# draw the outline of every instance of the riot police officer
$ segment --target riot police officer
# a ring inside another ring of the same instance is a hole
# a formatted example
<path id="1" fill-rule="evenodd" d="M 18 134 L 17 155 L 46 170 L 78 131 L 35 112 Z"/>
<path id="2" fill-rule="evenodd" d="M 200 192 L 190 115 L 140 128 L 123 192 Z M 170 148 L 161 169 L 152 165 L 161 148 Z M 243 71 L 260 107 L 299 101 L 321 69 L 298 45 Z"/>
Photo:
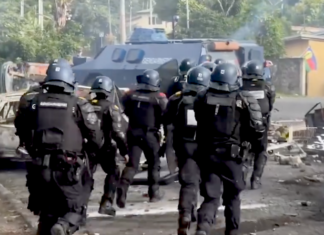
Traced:
<path id="1" fill-rule="evenodd" d="M 190 69 L 188 73 L 187 87 L 182 92 L 180 91 L 170 97 L 164 117 L 165 124 L 166 126 L 173 125 L 173 145 L 178 160 L 179 174 L 179 181 L 181 185 L 178 210 L 179 208 L 179 220 L 178 235 L 187 235 L 190 226 L 190 222 L 196 220 L 193 217 L 195 213 L 197 200 L 197 193 L 199 185 L 200 177 L 199 167 L 197 162 L 196 155 L 197 146 L 196 139 L 196 122 L 193 113 L 193 104 L 197 93 L 207 88 L 209 84 L 211 72 L 206 68 L 201 66 Z"/>
<path id="2" fill-rule="evenodd" d="M 16 129 L 16 134 L 19 138 L 19 145 L 16 152 L 23 154 L 28 154 L 25 148 L 31 145 L 30 138 L 30 126 L 25 124 L 28 117 L 28 113 L 30 105 L 34 97 L 42 91 L 42 86 L 44 81 L 34 84 L 28 89 L 28 91 L 24 93 L 20 99 L 14 122 Z M 39 174 L 40 167 L 32 162 L 27 162 L 26 165 L 27 174 L 26 175 L 26 185 L 28 189 L 30 196 L 29 194 L 28 204 L 27 208 L 36 215 L 39 215 L 40 211 L 40 201 L 42 201 L 42 196 L 40 192 Z M 55 62 L 58 63 L 62 66 L 71 66 L 64 60 L 59 59 Z"/>
<path id="3" fill-rule="evenodd" d="M 38 230 L 38 234 L 66 235 L 75 233 L 84 219 L 84 215 L 93 185 L 93 179 L 89 167 L 89 159 L 85 153 L 85 147 L 90 156 L 94 156 L 101 146 L 103 135 L 99 128 L 98 119 L 94 111 L 93 106 L 84 99 L 78 98 L 74 95 L 75 84 L 74 75 L 71 67 L 65 65 L 68 63 L 56 60 L 49 67 L 47 71 L 47 76 L 43 85 L 44 91 L 35 96 L 31 103 L 28 118 L 31 127 L 32 139 L 32 143 L 26 147 L 35 164 L 41 166 L 39 177 L 43 181 L 40 185 L 44 199 L 41 203 L 40 208 L 40 222 Z"/>
<path id="4" fill-rule="evenodd" d="M 275 99 L 275 90 L 274 86 L 269 83 L 265 80 L 263 63 L 258 61 L 249 61 L 242 67 L 243 75 L 243 85 L 242 89 L 250 93 L 258 102 L 261 108 L 263 118 L 263 122 L 266 127 L 266 130 L 268 130 L 270 125 L 270 116 L 273 106 Z M 265 131 L 261 140 L 262 141 L 255 140 L 251 140 L 252 147 L 251 151 L 254 155 L 254 163 L 253 172 L 251 178 L 251 189 L 258 189 L 261 185 L 261 179 L 263 172 L 267 159 L 267 149 L 268 135 L 267 131 Z"/>
<path id="5" fill-rule="evenodd" d="M 203 67 L 207 69 L 211 72 L 215 69 L 216 65 L 215 63 L 209 62 L 205 62 L 201 64 L 198 66 Z"/>
<path id="6" fill-rule="evenodd" d="M 225 60 L 221 59 L 217 59 L 213 62 L 217 65 L 221 65 L 219 64 L 225 63 Z"/>
<path id="7" fill-rule="evenodd" d="M 174 80 L 173 84 L 170 86 L 166 94 L 168 99 L 170 97 L 178 91 L 182 91 L 187 81 L 187 74 L 189 70 L 195 66 L 195 61 L 191 59 L 184 59 L 181 63 L 179 67 L 179 76 L 175 77 Z"/>
<path id="8" fill-rule="evenodd" d="M 143 75 L 137 76 L 138 87 L 135 91 L 131 91 L 125 95 L 123 101 L 125 114 L 129 119 L 129 125 L 127 133 L 127 140 L 129 151 L 129 160 L 124 170 L 123 170 L 119 185 L 117 189 L 117 205 L 121 208 L 125 207 L 127 193 L 129 186 L 132 182 L 138 168 L 142 152 L 143 152 L 148 162 L 148 182 L 149 186 L 148 193 L 151 202 L 155 202 L 161 199 L 162 193 L 159 189 L 159 180 L 160 174 L 159 170 L 160 164 L 160 156 L 159 152 L 160 148 L 160 139 L 159 130 L 163 122 L 162 117 L 167 104 L 167 99 L 165 94 L 160 92 L 160 80 L 159 73 L 154 70 L 145 70 Z"/>
<path id="9" fill-rule="evenodd" d="M 202 181 L 201 186 L 201 195 L 205 198 L 198 212 L 198 221 L 196 235 L 206 235 L 210 234 L 211 225 L 215 223 L 216 215 L 219 204 L 221 193 L 221 186 L 223 183 L 223 204 L 225 208 L 226 226 L 225 235 L 237 235 L 240 222 L 240 192 L 245 188 L 242 167 L 245 142 L 251 135 L 255 138 L 261 138 L 265 130 L 262 121 L 262 116 L 260 108 L 256 100 L 247 92 L 241 92 L 237 69 L 234 64 L 224 63 L 217 66 L 211 75 L 209 87 L 206 91 L 200 92 L 197 97 L 194 104 L 194 110 L 197 123 L 197 139 Z"/>
<path id="10" fill-rule="evenodd" d="M 99 157 L 97 156 L 103 170 L 107 175 L 105 179 L 104 188 L 104 193 L 100 204 L 99 213 L 115 216 L 116 211 L 113 207 L 115 196 L 116 187 L 120 176 L 120 170 L 116 163 L 116 159 L 117 147 L 118 147 L 120 154 L 125 157 L 127 153 L 127 148 L 125 134 L 122 129 L 122 119 L 119 107 L 110 101 L 109 98 L 112 94 L 114 89 L 114 82 L 108 77 L 98 76 L 91 87 L 91 93 L 95 94 L 96 96 L 91 102 L 99 119 L 100 126 L 104 134 L 104 144 L 100 151 Z M 112 143 L 112 139 L 116 142 L 117 146 Z"/>

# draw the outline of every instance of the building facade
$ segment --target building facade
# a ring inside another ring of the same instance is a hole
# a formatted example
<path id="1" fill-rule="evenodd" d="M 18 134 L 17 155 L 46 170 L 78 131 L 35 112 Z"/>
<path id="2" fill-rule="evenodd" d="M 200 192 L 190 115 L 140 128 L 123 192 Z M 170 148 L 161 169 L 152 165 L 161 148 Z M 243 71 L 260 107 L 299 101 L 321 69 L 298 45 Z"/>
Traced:
<path id="1" fill-rule="evenodd" d="M 286 57 L 295 58 L 305 58 L 305 95 L 312 97 L 320 97 L 324 96 L 324 36 L 310 35 L 298 35 L 285 38 L 284 41 L 285 41 Z"/>

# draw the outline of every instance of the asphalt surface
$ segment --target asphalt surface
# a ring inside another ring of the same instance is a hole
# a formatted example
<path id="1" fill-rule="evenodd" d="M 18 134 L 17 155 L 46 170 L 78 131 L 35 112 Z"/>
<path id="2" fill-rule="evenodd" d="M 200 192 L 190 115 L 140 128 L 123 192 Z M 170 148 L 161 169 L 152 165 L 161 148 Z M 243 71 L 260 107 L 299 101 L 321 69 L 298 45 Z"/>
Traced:
<path id="1" fill-rule="evenodd" d="M 315 222 L 314 217 L 317 220 L 324 221 L 324 215 L 322 211 L 324 207 L 323 201 L 324 193 L 322 189 L 324 183 L 313 182 L 305 179 L 304 176 L 315 175 L 324 179 L 324 170 L 323 165 L 314 161 L 311 165 L 305 165 L 300 168 L 293 168 L 289 166 L 278 165 L 278 163 L 270 159 L 264 176 L 262 189 L 253 191 L 248 189 L 242 193 L 242 234 L 248 234 L 263 231 L 272 231 L 274 227 L 282 227 L 304 223 L 306 221 Z M 99 168 L 95 176 L 96 184 L 89 205 L 87 226 L 81 230 L 80 234 L 87 232 L 91 234 L 98 234 L 111 235 L 116 234 L 125 235 L 129 234 L 136 235 L 150 234 L 148 235 L 169 234 L 171 235 L 176 234 L 177 220 L 177 204 L 179 188 L 179 184 L 176 182 L 170 185 L 161 187 L 166 194 L 163 200 L 157 203 L 148 203 L 147 192 L 147 186 L 132 186 L 129 193 L 128 202 L 126 209 L 121 209 L 117 208 L 117 216 L 113 218 L 106 216 L 99 215 L 97 212 L 103 186 L 104 174 Z M 8 189 L 26 206 L 28 194 L 25 185 L 25 172 L 23 163 L 12 163 L 1 161 L 0 179 L 0 183 Z M 219 234 L 223 234 L 224 220 L 223 215 L 223 209 L 221 206 L 218 216 L 217 223 L 214 227 L 212 235 Z M 37 218 L 30 214 L 36 223 Z M 308 203 L 307 206 L 302 206 L 302 203 Z M 306 233 L 305 235 L 312 235 L 312 233 Z M 194 223 L 192 229 L 196 228 Z"/>
<path id="2" fill-rule="evenodd" d="M 323 210 L 324 206 L 323 200 L 324 194 L 323 189 L 324 183 L 305 180 L 303 176 L 314 175 L 324 178 L 324 168 L 320 161 L 310 161 L 311 163 L 300 168 L 278 165 L 278 163 L 270 160 L 265 172 L 262 189 L 253 191 L 248 189 L 242 193 L 242 221 L 241 226 L 242 234 L 273 235 L 285 234 L 298 235 L 310 235 L 323 234 L 324 220 Z M 115 218 L 99 215 L 97 212 L 102 192 L 105 174 L 99 168 L 95 176 L 95 188 L 90 199 L 88 213 L 88 222 L 86 227 L 81 230 L 80 235 L 87 231 L 92 234 L 111 235 L 115 234 L 126 235 L 151 235 L 166 234 L 171 235 L 176 234 L 177 222 L 177 205 L 179 186 L 177 182 L 170 185 L 161 187 L 166 193 L 164 199 L 157 203 L 148 203 L 147 186 L 131 186 L 126 209 L 117 209 L 117 214 Z M 25 172 L 23 160 L 19 162 L 7 161 L 0 161 L 0 183 L 13 193 L 16 198 L 23 202 L 26 208 L 28 194 L 25 184 Z M 321 102 L 322 98 L 310 98 L 287 97 L 276 99 L 275 108 L 279 110 L 272 113 L 272 120 L 277 121 L 281 120 L 302 119 L 307 111 L 317 102 Z M 220 208 L 216 225 L 211 235 L 222 234 L 224 225 L 223 208 Z M 17 231 L 22 231 L 21 222 L 17 222 Z M 30 218 L 36 222 L 37 218 L 30 214 Z M 5 138 L 5 134 L 0 132 L 1 138 Z M 0 214 L 9 213 L 7 208 L 6 213 L 0 210 Z M 1 225 L 6 222 L 0 219 Z M 11 234 L 3 233 L 0 227 L 0 234 Z M 309 229 L 299 229 L 303 226 Z M 191 228 L 195 230 L 195 223 Z"/>

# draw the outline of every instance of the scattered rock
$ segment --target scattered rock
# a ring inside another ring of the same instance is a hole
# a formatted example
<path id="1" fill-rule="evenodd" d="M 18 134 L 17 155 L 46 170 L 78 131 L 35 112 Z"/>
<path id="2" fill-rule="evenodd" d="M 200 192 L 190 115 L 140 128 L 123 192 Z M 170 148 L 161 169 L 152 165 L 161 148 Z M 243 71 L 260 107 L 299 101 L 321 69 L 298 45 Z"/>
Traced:
<path id="1" fill-rule="evenodd" d="M 280 165 L 289 165 L 289 157 L 278 154 L 278 160 Z"/>
<path id="2" fill-rule="evenodd" d="M 304 165 L 304 163 L 302 161 L 300 156 L 285 156 L 279 153 L 276 153 L 276 155 L 279 160 L 278 160 L 280 165 L 291 165 L 293 167 L 298 168 Z"/>
<path id="3" fill-rule="evenodd" d="M 178 201 L 180 199 L 176 197 L 175 197 L 168 200 L 169 201 Z"/>
<path id="4" fill-rule="evenodd" d="M 301 205 L 307 207 L 305 206 L 309 206 L 311 203 L 307 201 L 303 201 L 302 203 L 301 201 Z"/>
<path id="5" fill-rule="evenodd" d="M 313 175 L 315 176 L 304 176 L 305 179 L 310 181 L 313 182 L 323 182 L 324 181 L 323 177 L 319 177 L 318 175 Z"/>

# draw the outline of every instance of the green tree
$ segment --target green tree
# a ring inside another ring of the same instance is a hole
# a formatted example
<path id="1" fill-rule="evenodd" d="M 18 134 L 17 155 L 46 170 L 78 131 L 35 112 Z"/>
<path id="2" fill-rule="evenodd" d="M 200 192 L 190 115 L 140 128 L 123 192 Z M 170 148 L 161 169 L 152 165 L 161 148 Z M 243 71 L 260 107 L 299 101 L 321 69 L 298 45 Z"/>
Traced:
<path id="1" fill-rule="evenodd" d="M 261 25 L 260 30 L 255 36 L 257 42 L 264 47 L 264 51 L 266 59 L 267 58 L 278 58 L 284 55 L 285 51 L 283 39 L 284 35 L 284 27 L 283 20 L 275 14 L 274 15 L 267 17 L 261 21 Z"/>
<path id="2" fill-rule="evenodd" d="M 290 12 L 291 20 L 294 25 L 301 25 L 315 27 L 324 27 L 324 18 L 323 14 L 324 8 L 324 0 L 301 0 L 291 8 Z"/>
<path id="3" fill-rule="evenodd" d="M 156 3 L 154 7 L 154 12 L 158 15 L 161 20 L 166 21 L 172 21 L 173 16 L 177 15 L 178 9 L 178 5 L 180 2 L 180 0 L 162 0 L 164 1 L 158 0 L 160 1 L 156 1 Z"/>
<path id="4" fill-rule="evenodd" d="M 232 17 L 225 17 L 223 13 L 217 12 L 207 6 L 200 3 L 200 2 L 193 0 L 189 0 L 190 12 L 190 23 L 189 21 L 190 29 L 185 28 L 187 24 L 186 19 L 186 3 L 183 1 L 179 2 L 178 9 L 178 14 L 180 18 L 179 24 L 177 26 L 177 34 L 176 34 L 178 38 L 184 37 L 201 38 L 207 38 L 224 37 L 229 36 L 235 26 L 234 21 Z"/>
<path id="5" fill-rule="evenodd" d="M 41 30 L 38 24 L 37 14 L 26 4 L 25 9 L 26 9 L 24 18 L 19 17 L 19 7 L 13 8 L 13 16 L 4 18 L 7 19 L 3 25 L 4 32 L 0 39 L 0 57 L 5 59 L 14 61 L 18 58 L 20 58 L 24 61 L 47 62 L 51 59 L 60 57 L 67 58 L 71 57 L 78 48 L 86 44 L 83 38 L 80 24 L 70 21 L 66 22 L 65 27 L 61 28 L 56 28 L 53 19 L 49 16 L 44 22 L 44 30 Z M 12 5 L 15 2 L 11 2 Z"/>

